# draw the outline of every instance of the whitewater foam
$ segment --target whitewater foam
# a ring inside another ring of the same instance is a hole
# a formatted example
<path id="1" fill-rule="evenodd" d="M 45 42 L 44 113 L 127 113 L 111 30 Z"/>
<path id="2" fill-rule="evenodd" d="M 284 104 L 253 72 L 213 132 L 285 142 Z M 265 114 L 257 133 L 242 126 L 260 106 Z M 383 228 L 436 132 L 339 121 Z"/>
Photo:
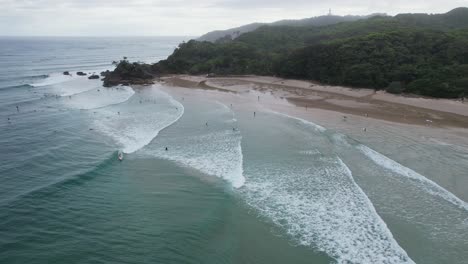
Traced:
<path id="1" fill-rule="evenodd" d="M 179 130 L 184 130 L 191 131 L 191 133 L 177 135 L 172 133 L 170 137 L 161 138 L 153 148 L 145 150 L 150 155 L 176 162 L 184 166 L 190 167 L 200 171 L 208 175 L 219 177 L 231 183 L 234 188 L 239 188 L 243 186 L 245 182 L 243 174 L 243 157 L 241 144 L 242 138 L 240 131 L 237 129 L 232 131 L 232 123 L 236 121 L 234 114 L 230 109 L 219 102 L 220 107 L 213 110 L 216 115 L 217 123 L 221 120 L 224 125 L 220 126 L 213 124 L 206 128 L 198 131 L 191 127 Z M 169 151 L 165 151 L 164 146 L 170 146 Z"/>
<path id="2" fill-rule="evenodd" d="M 115 88 L 107 88 L 101 87 L 86 91 L 75 94 L 71 96 L 62 98 L 62 102 L 68 107 L 78 109 L 88 110 L 100 108 L 108 106 L 122 103 L 130 99 L 135 93 L 133 89 L 126 86 Z"/>
<path id="3" fill-rule="evenodd" d="M 157 137 L 160 131 L 176 122 L 184 114 L 184 106 L 175 100 L 169 95 L 159 90 L 153 90 L 154 102 L 141 103 L 140 99 L 135 96 L 130 100 L 124 104 L 113 105 L 109 107 L 97 109 L 93 115 L 95 118 L 94 124 L 99 131 L 115 140 L 125 153 L 132 153 L 144 147 Z"/>
<path id="4" fill-rule="evenodd" d="M 234 188 L 238 188 L 244 185 L 245 181 L 242 165 L 243 162 L 242 155 L 240 135 L 227 132 L 212 133 L 201 136 L 191 137 L 190 139 L 193 143 L 188 146 L 172 146 L 170 151 L 159 150 L 161 151 L 153 151 L 152 154 L 158 157 L 174 161 L 186 166 L 191 167 L 209 175 L 214 175 L 230 182 Z"/>
<path id="5" fill-rule="evenodd" d="M 39 87 L 52 85 L 66 82 L 79 78 L 84 78 L 74 75 L 72 76 L 68 75 L 64 75 L 60 73 L 53 73 L 49 75 L 44 79 L 42 79 L 36 82 L 29 84 L 34 87 Z"/>
<path id="6" fill-rule="evenodd" d="M 271 110 L 268 110 L 268 112 L 285 117 L 296 120 L 313 128 L 317 131 L 320 132 L 325 132 L 327 129 L 319 125 L 307 120 L 300 118 L 292 116 L 282 113 Z"/>
<path id="7" fill-rule="evenodd" d="M 338 157 L 333 159 L 327 158 L 321 159 L 321 166 L 312 168 L 271 168 L 255 172 L 256 176 L 249 176 L 249 181 L 245 184 L 244 192 L 247 197 L 247 203 L 258 210 L 261 214 L 269 218 L 276 224 L 284 228 L 289 235 L 301 245 L 312 246 L 328 254 L 336 259 L 338 263 L 414 263 L 397 243 L 386 225 L 376 212 L 372 204 L 360 187 L 356 184 L 348 167 Z M 262 178 L 261 174 L 269 176 Z"/>
<path id="8" fill-rule="evenodd" d="M 389 158 L 366 146 L 362 145 L 358 145 L 357 148 L 359 150 L 366 156 L 378 165 L 391 171 L 397 174 L 411 179 L 421 187 L 427 192 L 433 195 L 438 196 L 451 203 L 467 211 L 468 211 L 468 204 L 450 192 L 431 180 L 409 168 L 408 168 Z"/>

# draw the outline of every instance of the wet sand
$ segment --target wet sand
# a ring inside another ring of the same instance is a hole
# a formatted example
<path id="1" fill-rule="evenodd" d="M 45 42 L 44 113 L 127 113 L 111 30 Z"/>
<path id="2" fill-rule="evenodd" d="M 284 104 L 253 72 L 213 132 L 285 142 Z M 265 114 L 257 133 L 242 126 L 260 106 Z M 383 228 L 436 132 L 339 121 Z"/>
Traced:
<path id="1" fill-rule="evenodd" d="M 380 91 L 376 92 L 370 89 L 354 89 L 336 86 L 328 86 L 306 81 L 294 80 L 288 80 L 272 77 L 252 76 L 207 78 L 200 76 L 177 75 L 161 79 L 168 84 L 181 87 L 223 91 L 235 93 L 246 93 L 254 91 L 270 95 L 277 98 L 287 100 L 290 104 L 306 109 L 322 109 L 341 113 L 345 119 L 350 115 L 393 122 L 431 127 L 449 127 L 468 128 L 468 103 L 454 100 L 399 96 L 390 94 Z"/>

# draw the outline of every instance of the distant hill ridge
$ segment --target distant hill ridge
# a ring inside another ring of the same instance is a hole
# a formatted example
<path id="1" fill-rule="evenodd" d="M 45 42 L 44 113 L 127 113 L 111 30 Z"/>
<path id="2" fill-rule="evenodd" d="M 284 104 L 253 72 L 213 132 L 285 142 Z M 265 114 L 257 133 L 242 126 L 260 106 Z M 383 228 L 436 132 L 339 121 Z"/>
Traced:
<path id="1" fill-rule="evenodd" d="M 235 39 L 241 35 L 241 34 L 253 31 L 263 26 L 323 26 L 336 24 L 342 22 L 350 22 L 377 16 L 388 16 L 383 13 L 376 13 L 371 15 L 361 16 L 357 16 L 349 15 L 345 16 L 327 15 L 301 19 L 295 20 L 282 20 L 270 23 L 253 23 L 229 29 L 223 30 L 218 30 L 207 33 L 203 35 L 196 40 L 200 41 L 204 41 L 215 42 L 219 40 L 230 40 Z"/>
<path id="2" fill-rule="evenodd" d="M 130 71 L 132 79 L 140 83 L 142 77 L 167 73 L 174 74 L 196 74 L 239 75 L 250 74 L 312 80 L 331 85 L 342 85 L 352 87 L 382 89 L 392 93 L 406 93 L 445 98 L 467 97 L 468 93 L 468 8 L 464 7 L 452 10 L 444 14 L 401 14 L 394 16 L 375 16 L 365 19 L 337 22 L 341 19 L 356 19 L 356 17 L 338 17 L 331 16 L 289 21 L 280 21 L 270 24 L 251 24 L 232 31 L 237 35 L 223 35 L 226 30 L 213 37 L 217 41 L 202 41 L 192 40 L 181 43 L 167 59 L 151 65 L 132 64 L 121 62 L 114 75 L 121 79 L 118 83 L 126 82 Z M 251 30 L 242 34 L 242 30 Z"/>

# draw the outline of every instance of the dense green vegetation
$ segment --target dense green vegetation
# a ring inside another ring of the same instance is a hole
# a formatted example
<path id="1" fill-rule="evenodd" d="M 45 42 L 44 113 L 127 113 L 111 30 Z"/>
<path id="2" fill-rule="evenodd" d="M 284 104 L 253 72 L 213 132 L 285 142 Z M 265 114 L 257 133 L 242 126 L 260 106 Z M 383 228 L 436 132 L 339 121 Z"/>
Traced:
<path id="1" fill-rule="evenodd" d="M 313 79 L 324 83 L 348 85 L 354 87 L 363 87 L 381 89 L 386 89 L 390 92 L 397 93 L 405 92 L 437 97 L 447 97 L 451 98 L 463 96 L 468 92 L 468 38 L 459 32 L 419 31 L 399 31 L 384 33 L 375 33 L 360 37 L 343 40 L 339 40 L 325 44 L 318 44 L 294 51 L 282 61 L 277 70 L 278 75 L 290 77 Z"/>
<path id="2" fill-rule="evenodd" d="M 435 15 L 417 14 L 404 14 L 393 17 L 373 17 L 368 19 L 323 26 L 263 26 L 254 31 L 242 34 L 234 40 L 221 40 L 215 43 L 194 41 L 183 43 L 167 59 L 152 66 L 153 70 L 157 72 L 199 74 L 212 73 L 222 75 L 245 74 L 271 75 L 314 80 L 329 84 L 378 89 L 384 89 L 393 93 L 411 93 L 437 97 L 455 98 L 468 94 L 468 8 L 459 8 L 444 14 Z"/>

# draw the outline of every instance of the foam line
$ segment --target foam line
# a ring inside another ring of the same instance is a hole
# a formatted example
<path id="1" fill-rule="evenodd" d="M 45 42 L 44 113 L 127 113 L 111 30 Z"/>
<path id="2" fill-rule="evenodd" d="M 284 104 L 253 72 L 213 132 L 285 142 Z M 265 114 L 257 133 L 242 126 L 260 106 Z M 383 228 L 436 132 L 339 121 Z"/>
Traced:
<path id="1" fill-rule="evenodd" d="M 239 130 L 231 130 L 231 125 L 218 127 L 213 126 L 206 130 L 178 136 L 174 135 L 162 138 L 158 142 L 155 148 L 144 150 L 149 154 L 161 158 L 173 161 L 185 166 L 193 168 L 205 174 L 215 176 L 223 179 L 229 182 L 235 188 L 239 188 L 243 186 L 245 182 L 244 172 L 243 170 L 242 137 Z M 213 111 L 220 115 L 222 122 L 227 123 L 236 122 L 234 114 L 229 108 L 219 102 L 220 107 Z M 169 151 L 164 150 L 164 146 L 171 146 Z M 230 116 L 225 115 L 230 113 Z M 189 130 L 192 128 L 185 128 Z"/>
<path id="2" fill-rule="evenodd" d="M 30 84 L 31 86 L 36 87 L 48 86 L 49 85 L 57 84 L 70 81 L 75 79 L 80 78 L 80 77 L 75 75 L 71 76 L 69 76 L 57 73 L 55 73 L 50 75 L 46 78 Z M 83 77 L 81 77 L 81 78 L 85 78 Z"/>
<path id="3" fill-rule="evenodd" d="M 422 186 L 424 190 L 433 195 L 438 196 L 451 203 L 467 211 L 468 211 L 468 204 L 456 196 L 433 181 L 420 174 L 409 168 L 404 166 L 389 158 L 366 146 L 362 145 L 358 145 L 357 148 L 359 150 L 366 156 L 372 160 L 376 164 L 393 172 L 397 174 L 414 180 Z"/>
<path id="4" fill-rule="evenodd" d="M 77 93 L 69 96 L 62 96 L 62 102 L 67 106 L 71 108 L 86 110 L 97 109 L 105 107 L 122 103 L 129 100 L 135 93 L 133 89 L 129 87 L 124 86 L 114 89 L 110 90 L 109 88 L 105 88 L 101 87 Z"/>
<path id="5" fill-rule="evenodd" d="M 178 107 L 178 109 L 181 109 L 176 116 L 174 116 L 172 120 L 170 120 L 163 124 L 157 129 L 152 133 L 151 133 L 147 136 L 142 138 L 136 142 L 132 144 L 128 144 L 124 147 L 123 151 L 126 153 L 132 153 L 142 148 L 150 143 L 153 139 L 157 137 L 160 131 L 170 126 L 179 120 L 183 115 L 185 110 L 183 105 L 177 101 L 172 98 L 172 97 L 168 95 L 166 95 L 170 97 L 170 102 Z"/>
<path id="6" fill-rule="evenodd" d="M 383 220 L 379 216 L 370 200 L 353 179 L 352 173 L 340 157 L 319 159 L 317 165 L 312 168 L 294 166 L 289 168 L 278 167 L 263 171 L 255 168 L 255 176 L 245 184 L 245 193 L 247 197 L 247 203 L 259 210 L 261 214 L 269 218 L 276 224 L 285 229 L 292 239 L 305 246 L 312 246 L 334 258 L 337 263 L 389 263 L 414 263 L 403 249 L 398 244 Z"/>
<path id="7" fill-rule="evenodd" d="M 139 104 L 136 98 L 133 103 L 114 105 L 109 107 L 96 109 L 95 119 L 94 123 L 98 131 L 114 139 L 122 149 L 123 153 L 132 153 L 142 148 L 150 143 L 153 139 L 157 137 L 160 131 L 177 122 L 184 113 L 184 106 L 170 96 L 170 95 L 158 90 L 157 92 L 159 102 L 156 104 Z"/>
<path id="8" fill-rule="evenodd" d="M 327 129 L 319 125 L 304 119 L 292 116 L 282 113 L 271 110 L 268 110 L 268 112 L 285 117 L 299 121 L 302 123 L 312 127 L 317 131 L 320 132 L 325 132 Z"/>

